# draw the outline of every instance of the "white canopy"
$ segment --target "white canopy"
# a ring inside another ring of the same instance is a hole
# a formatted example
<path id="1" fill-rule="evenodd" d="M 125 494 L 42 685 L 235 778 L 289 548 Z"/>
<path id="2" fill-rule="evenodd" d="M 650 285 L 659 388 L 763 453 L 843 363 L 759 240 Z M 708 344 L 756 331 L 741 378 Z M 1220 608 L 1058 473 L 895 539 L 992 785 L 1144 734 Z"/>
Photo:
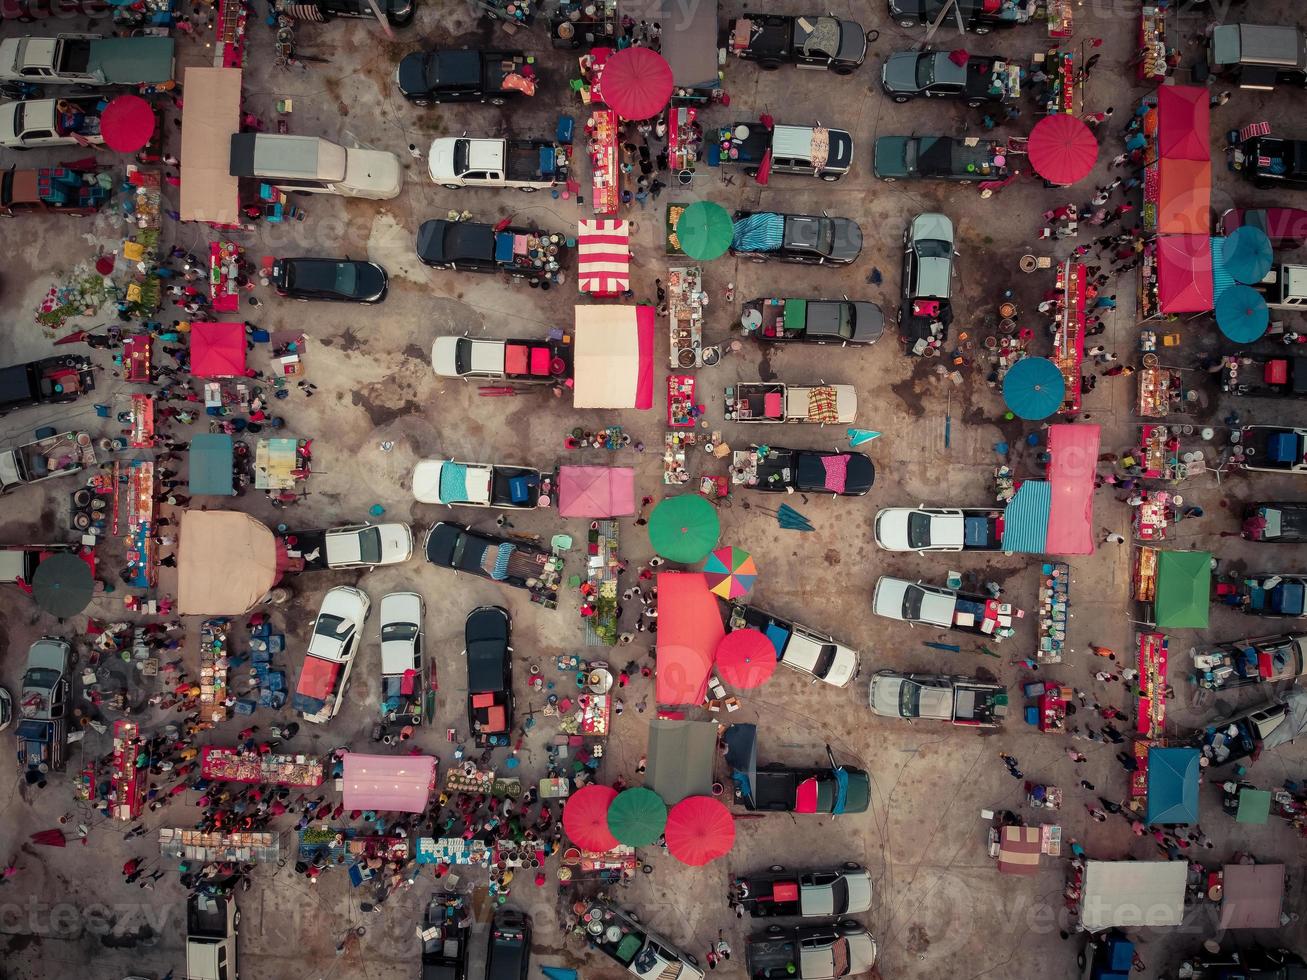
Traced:
<path id="1" fill-rule="evenodd" d="M 181 153 L 181 182 L 179 209 L 181 220 L 208 222 L 218 224 L 236 224 L 240 222 L 238 179 L 230 175 L 230 139 L 240 128 L 242 72 L 239 68 L 186 68 L 184 79 L 184 101 Z"/>
<path id="2" fill-rule="evenodd" d="M 575 311 L 574 382 L 574 408 L 651 408 L 653 401 L 652 356 L 654 311 L 650 306 L 577 306 Z"/>
<path id="3" fill-rule="evenodd" d="M 1183 921 L 1187 861 L 1171 861 L 1087 861 L 1085 870 L 1081 911 L 1081 922 L 1087 931 L 1094 932 L 1113 927 L 1150 926 L 1177 926 Z"/>

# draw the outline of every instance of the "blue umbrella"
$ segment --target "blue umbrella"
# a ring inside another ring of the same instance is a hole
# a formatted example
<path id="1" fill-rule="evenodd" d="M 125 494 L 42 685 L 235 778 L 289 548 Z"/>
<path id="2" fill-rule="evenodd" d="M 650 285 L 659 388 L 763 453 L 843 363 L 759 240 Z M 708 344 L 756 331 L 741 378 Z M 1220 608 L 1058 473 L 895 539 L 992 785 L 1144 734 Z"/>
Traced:
<path id="1" fill-rule="evenodd" d="M 1265 232 L 1248 224 L 1237 228 L 1224 239 L 1222 250 L 1222 263 L 1226 271 L 1236 282 L 1250 284 L 1259 282 L 1271 269 L 1273 262 L 1271 243 Z"/>
<path id="2" fill-rule="evenodd" d="M 1025 420 L 1040 420 L 1053 415 L 1062 404 L 1065 396 L 1065 382 L 1060 369 L 1054 362 L 1046 358 L 1026 357 L 1014 363 L 1004 376 L 1003 389 L 1005 403 L 1014 414 Z"/>
<path id="3" fill-rule="evenodd" d="M 1215 310 L 1218 325 L 1222 333 L 1230 340 L 1236 343 L 1250 343 L 1261 337 L 1269 326 L 1269 310 L 1262 295 L 1248 285 L 1236 284 L 1225 289 L 1217 299 Z"/>

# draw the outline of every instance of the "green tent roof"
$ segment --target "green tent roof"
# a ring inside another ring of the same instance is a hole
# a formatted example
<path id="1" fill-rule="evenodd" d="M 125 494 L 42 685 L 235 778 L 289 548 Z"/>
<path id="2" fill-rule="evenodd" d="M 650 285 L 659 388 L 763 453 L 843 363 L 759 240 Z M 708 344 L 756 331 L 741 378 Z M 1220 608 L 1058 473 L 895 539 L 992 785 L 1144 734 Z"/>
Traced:
<path id="1" fill-rule="evenodd" d="M 1240 790 L 1236 820 L 1238 823 L 1261 824 L 1267 824 L 1272 800 L 1272 795 L 1270 791 L 1246 788 Z"/>
<path id="2" fill-rule="evenodd" d="M 189 473 L 189 489 L 193 495 L 213 495 L 230 496 L 234 494 L 233 479 L 234 442 L 230 435 L 210 433 L 204 433 L 193 436 L 190 446 Z"/>
<path id="3" fill-rule="evenodd" d="M 1206 552 L 1179 551 L 1161 551 L 1158 560 L 1155 599 L 1155 624 L 1161 628 L 1208 628 L 1209 620 L 1211 553 Z"/>

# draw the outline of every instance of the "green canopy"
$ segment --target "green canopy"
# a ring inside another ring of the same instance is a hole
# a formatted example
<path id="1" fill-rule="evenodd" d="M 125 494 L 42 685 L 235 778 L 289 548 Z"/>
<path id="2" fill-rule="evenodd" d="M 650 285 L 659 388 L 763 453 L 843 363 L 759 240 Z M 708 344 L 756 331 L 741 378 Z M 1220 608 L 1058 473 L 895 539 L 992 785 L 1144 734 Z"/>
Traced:
<path id="1" fill-rule="evenodd" d="M 651 545 L 656 553 L 666 559 L 684 564 L 696 563 L 707 557 L 717 543 L 721 526 L 716 509 L 706 498 L 697 494 L 686 494 L 663 499 L 649 516 L 648 529 Z"/>
<path id="2" fill-rule="evenodd" d="M 1267 824 L 1273 795 L 1270 791 L 1247 788 L 1240 789 L 1236 819 L 1237 823 L 1260 824 Z"/>
<path id="3" fill-rule="evenodd" d="M 1207 552 L 1181 551 L 1161 551 L 1158 556 L 1155 597 L 1155 617 L 1158 628 L 1207 628 L 1209 621 L 1211 554 Z"/>
<path id="4" fill-rule="evenodd" d="M 642 787 L 633 787 L 620 792 L 610 805 L 607 816 L 609 832 L 621 843 L 634 847 L 646 846 L 654 843 L 665 828 L 667 817 L 667 806 L 654 790 Z"/>
<path id="5" fill-rule="evenodd" d="M 678 217 L 674 230 L 682 252 L 693 259 L 704 261 L 717 258 L 726 253 L 732 242 L 734 231 L 733 223 L 730 213 L 720 205 L 709 201 L 697 201 L 687 206 Z"/>
<path id="6" fill-rule="evenodd" d="M 190 446 L 189 469 L 189 489 L 193 495 L 217 495 L 230 496 L 234 494 L 233 477 L 234 443 L 231 435 L 204 433 L 193 436 Z"/>

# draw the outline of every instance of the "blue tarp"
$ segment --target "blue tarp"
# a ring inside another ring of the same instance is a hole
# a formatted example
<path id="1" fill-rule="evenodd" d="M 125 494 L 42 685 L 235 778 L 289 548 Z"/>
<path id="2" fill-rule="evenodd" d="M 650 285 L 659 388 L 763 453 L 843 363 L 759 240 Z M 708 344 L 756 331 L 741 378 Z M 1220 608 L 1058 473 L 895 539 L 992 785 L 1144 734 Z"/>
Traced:
<path id="1" fill-rule="evenodd" d="M 466 482 L 467 468 L 463 464 L 451 463 L 445 463 L 441 468 L 438 493 L 441 503 L 460 502 L 468 501 Z"/>
<path id="2" fill-rule="evenodd" d="M 1267 442 L 1267 453 L 1271 462 L 1282 464 L 1292 464 L 1298 462 L 1299 452 L 1297 435 L 1292 432 L 1278 432 L 1271 434 Z"/>
<path id="3" fill-rule="evenodd" d="M 233 440 L 230 435 L 205 433 L 194 436 L 190 444 L 189 473 L 189 488 L 192 495 L 233 495 L 233 463 L 234 455 Z"/>
<path id="4" fill-rule="evenodd" d="M 737 252 L 754 252 L 769 251 L 779 248 L 783 241 L 784 219 L 782 215 L 770 212 L 763 212 L 750 215 L 734 224 L 732 247 Z"/>
<path id="5" fill-rule="evenodd" d="M 1272 592 L 1271 608 L 1274 612 L 1285 615 L 1302 615 L 1304 611 L 1305 590 L 1303 585 L 1299 583 L 1284 583 Z"/>
<path id="6" fill-rule="evenodd" d="M 511 555 L 516 547 L 510 543 L 502 543 L 498 545 L 494 566 L 490 576 L 496 581 L 506 581 L 509 574 L 509 564 Z"/>
<path id="7" fill-rule="evenodd" d="M 1052 502 L 1051 483 L 1039 480 L 1027 480 L 1021 484 L 1016 493 L 1005 509 L 1002 545 L 1004 551 L 1021 553 L 1040 554 L 1046 552 L 1047 534 Z"/>
<path id="8" fill-rule="evenodd" d="M 1200 750 L 1196 748 L 1165 748 L 1155 747 L 1148 750 L 1147 823 L 1151 825 L 1193 824 L 1198 822 L 1198 808 L 1200 769 Z"/>
<path id="9" fill-rule="evenodd" d="M 514 236 L 513 232 L 498 232 L 495 237 L 495 260 L 498 264 L 505 265 L 511 264 L 513 260 Z"/>
<path id="10" fill-rule="evenodd" d="M 1215 300 L 1225 290 L 1236 283 L 1224 266 L 1223 252 L 1224 238 L 1214 237 L 1211 240 L 1211 247 L 1213 278 L 1213 296 Z"/>

